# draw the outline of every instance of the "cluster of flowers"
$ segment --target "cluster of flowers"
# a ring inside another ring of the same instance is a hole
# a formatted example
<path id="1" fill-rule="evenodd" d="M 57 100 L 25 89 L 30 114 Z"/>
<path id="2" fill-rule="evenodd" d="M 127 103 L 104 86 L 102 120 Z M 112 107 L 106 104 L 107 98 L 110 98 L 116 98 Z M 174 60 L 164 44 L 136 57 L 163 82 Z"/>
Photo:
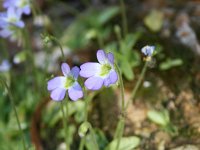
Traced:
<path id="1" fill-rule="evenodd" d="M 7 9 L 5 12 L 1 12 L 0 15 L 0 36 L 4 38 L 7 38 L 13 35 L 15 35 L 16 30 L 19 28 L 23 28 L 25 25 L 23 21 L 21 19 L 23 14 L 29 15 L 31 13 L 30 2 L 29 0 L 4 0 L 3 5 L 3 7 Z M 12 37 L 11 38 L 12 40 Z"/>
<path id="2" fill-rule="evenodd" d="M 70 99 L 75 101 L 83 97 L 83 92 L 82 88 L 78 82 L 78 76 L 80 75 L 81 77 L 88 78 L 85 82 L 84 84 L 87 89 L 92 90 L 99 90 L 103 85 L 107 87 L 117 82 L 118 78 L 117 72 L 115 71 L 114 62 L 114 57 L 112 53 L 106 53 L 102 50 L 98 50 L 97 53 L 97 58 L 99 63 L 92 62 L 88 62 L 81 65 L 79 70 L 78 66 L 73 67 L 70 71 L 70 68 L 68 64 L 62 62 L 61 69 L 64 76 L 55 77 L 49 81 L 48 82 L 47 89 L 52 92 L 51 93 L 51 98 L 56 101 L 59 101 L 64 99 L 67 89 Z"/>
<path id="3" fill-rule="evenodd" d="M 56 77 L 48 81 L 47 88 L 51 93 L 51 98 L 56 101 L 60 101 L 63 100 L 66 94 L 66 93 L 68 89 L 68 94 L 71 100 L 75 101 L 83 97 L 83 92 L 82 88 L 78 82 L 78 78 L 80 74 L 81 77 L 87 78 L 85 82 L 84 83 L 85 87 L 90 90 L 98 90 L 103 86 L 108 87 L 112 84 L 116 83 L 118 79 L 118 75 L 114 64 L 114 57 L 112 53 L 107 53 L 102 50 L 98 50 L 97 53 L 97 59 L 99 63 L 93 62 L 89 62 L 85 63 L 80 66 L 80 70 L 77 66 L 73 67 L 70 71 L 70 68 L 68 64 L 62 62 L 61 69 L 64 76 L 62 76 Z M 154 50 L 155 46 L 144 46 L 141 51 L 144 55 L 148 57 L 152 57 Z"/>

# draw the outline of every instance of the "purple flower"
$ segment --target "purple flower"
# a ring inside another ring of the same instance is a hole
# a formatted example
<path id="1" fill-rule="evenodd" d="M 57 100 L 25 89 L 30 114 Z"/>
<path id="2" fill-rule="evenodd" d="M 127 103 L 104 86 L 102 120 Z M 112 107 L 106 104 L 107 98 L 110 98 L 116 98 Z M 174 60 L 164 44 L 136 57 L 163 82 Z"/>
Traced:
<path id="1" fill-rule="evenodd" d="M 83 97 L 83 93 L 82 89 L 80 85 L 77 81 L 79 75 L 80 69 L 77 67 L 73 67 L 70 72 L 70 68 L 68 64 L 66 63 L 62 63 L 61 68 L 62 72 L 64 76 L 62 76 L 56 77 L 48 81 L 47 89 L 50 91 L 51 91 L 51 98 L 56 101 L 59 101 L 64 99 L 67 89 L 68 91 L 69 97 L 74 101 L 78 100 L 78 99 Z"/>
<path id="2" fill-rule="evenodd" d="M 8 60 L 5 59 L 5 61 L 4 59 L 0 65 L 0 72 L 6 72 L 10 70 L 11 66 L 11 65 Z"/>
<path id="3" fill-rule="evenodd" d="M 10 7 L 8 8 L 6 13 L 1 13 L 0 18 L 0 23 L 1 21 L 0 25 L 1 27 L 3 26 L 5 27 L 7 25 L 12 25 L 16 26 L 20 28 L 23 28 L 25 25 L 23 21 L 21 21 L 21 12 L 16 10 L 14 7 Z"/>
<path id="4" fill-rule="evenodd" d="M 5 0 L 3 4 L 4 9 L 5 8 L 14 7 L 19 11 L 22 13 L 27 14 L 25 15 L 29 15 L 31 13 L 30 4 L 30 0 Z"/>
<path id="5" fill-rule="evenodd" d="M 155 49 L 155 46 L 150 46 L 146 45 L 148 46 L 143 47 L 141 50 L 144 55 L 150 57 L 152 56 Z"/>
<path id="6" fill-rule="evenodd" d="M 90 90 L 99 90 L 103 85 L 107 87 L 108 87 L 112 84 L 116 83 L 118 79 L 118 76 L 115 70 L 114 65 L 114 57 L 112 53 L 106 53 L 102 50 L 98 50 L 97 53 L 97 58 L 99 62 L 99 63 L 92 62 L 88 62 L 80 66 L 81 70 L 80 72 L 80 76 L 87 78 L 88 78 L 85 82 L 85 86 Z"/>
<path id="7" fill-rule="evenodd" d="M 0 30 L 0 37 L 7 38 L 14 34 L 14 30 L 13 32 L 10 28 L 12 27 L 8 25 L 6 26 Z"/>

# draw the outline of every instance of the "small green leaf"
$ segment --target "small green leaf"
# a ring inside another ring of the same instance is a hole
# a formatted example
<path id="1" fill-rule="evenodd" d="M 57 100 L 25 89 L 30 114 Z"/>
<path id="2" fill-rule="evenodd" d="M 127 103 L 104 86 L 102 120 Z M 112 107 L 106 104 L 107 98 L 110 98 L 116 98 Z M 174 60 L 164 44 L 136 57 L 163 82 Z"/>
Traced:
<path id="1" fill-rule="evenodd" d="M 80 137 L 84 137 L 89 129 L 90 127 L 90 123 L 86 122 L 85 122 L 81 124 L 78 130 L 78 133 Z"/>
<path id="2" fill-rule="evenodd" d="M 135 67 L 139 65 L 141 61 L 140 55 L 138 54 L 139 53 L 133 50 L 130 54 L 129 57 L 130 63 L 132 67 Z"/>
<path id="3" fill-rule="evenodd" d="M 147 27 L 152 31 L 156 32 L 160 31 L 161 28 L 163 24 L 163 13 L 160 11 L 156 10 L 152 10 L 144 19 L 144 22 Z"/>
<path id="4" fill-rule="evenodd" d="M 168 125 L 170 121 L 168 112 L 164 110 L 165 111 L 161 111 L 151 110 L 149 111 L 148 111 L 147 115 L 149 119 L 153 122 L 162 126 L 167 126 Z"/>
<path id="5" fill-rule="evenodd" d="M 122 41 L 121 41 L 120 45 L 120 49 L 121 53 L 128 55 L 129 55 L 133 47 L 140 37 L 141 36 L 141 32 L 137 32 L 134 34 L 127 34 L 124 40 Z"/>
<path id="6" fill-rule="evenodd" d="M 182 60 L 178 58 L 176 59 L 172 59 L 168 58 L 166 61 L 161 63 L 159 67 L 161 70 L 167 70 L 173 67 L 179 66 L 183 64 L 183 61 Z"/>
<path id="7" fill-rule="evenodd" d="M 132 69 L 131 65 L 128 61 L 127 59 L 123 59 L 122 63 L 121 61 L 121 66 L 120 67 L 122 71 L 122 72 L 127 79 L 129 80 L 133 80 L 134 78 L 133 70 Z"/>
<path id="8" fill-rule="evenodd" d="M 131 137 L 122 137 L 120 141 L 119 150 L 131 150 L 137 147 L 140 143 L 140 139 L 138 137 L 134 136 L 129 136 Z M 107 146 L 105 150 L 116 150 L 116 148 L 118 140 L 116 139 L 114 140 Z"/>
<path id="9" fill-rule="evenodd" d="M 105 11 L 101 11 L 101 13 L 97 19 L 97 20 L 99 24 L 99 25 L 103 25 L 104 24 L 117 14 L 119 11 L 119 7 L 113 6 L 115 7 L 110 7 L 106 9 L 103 10 Z"/>
<path id="10" fill-rule="evenodd" d="M 18 64 L 24 62 L 26 59 L 27 53 L 26 55 L 26 50 L 24 50 L 20 52 L 15 55 L 13 60 L 15 64 Z"/>

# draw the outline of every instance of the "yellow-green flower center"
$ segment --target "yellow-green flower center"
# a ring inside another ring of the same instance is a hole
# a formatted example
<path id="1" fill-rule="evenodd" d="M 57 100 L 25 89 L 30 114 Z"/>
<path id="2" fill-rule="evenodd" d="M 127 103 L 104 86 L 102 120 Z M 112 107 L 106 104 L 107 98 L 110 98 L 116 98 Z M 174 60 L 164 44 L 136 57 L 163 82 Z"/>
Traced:
<path id="1" fill-rule="evenodd" d="M 21 8 L 29 4 L 28 3 L 26 0 L 21 0 L 19 4 L 19 8 L 20 6 Z"/>
<path id="2" fill-rule="evenodd" d="M 13 23 L 17 22 L 17 19 L 13 17 L 8 19 L 9 23 Z"/>
<path id="3" fill-rule="evenodd" d="M 108 74 L 112 68 L 109 64 L 103 64 L 101 68 L 100 75 L 100 76 L 104 76 Z"/>
<path id="4" fill-rule="evenodd" d="M 74 76 L 68 76 L 67 78 L 66 76 L 65 88 L 67 89 L 73 85 L 75 81 L 76 80 L 72 77 Z"/>

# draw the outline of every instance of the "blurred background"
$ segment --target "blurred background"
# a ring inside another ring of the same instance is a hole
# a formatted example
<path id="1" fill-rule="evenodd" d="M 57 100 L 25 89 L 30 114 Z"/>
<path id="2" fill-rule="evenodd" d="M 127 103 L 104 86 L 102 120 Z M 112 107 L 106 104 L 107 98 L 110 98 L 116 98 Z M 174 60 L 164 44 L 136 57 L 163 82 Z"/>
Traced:
<path id="1" fill-rule="evenodd" d="M 60 66 L 61 62 L 66 62 L 71 66 L 79 66 L 83 63 L 90 61 L 96 61 L 96 50 L 101 49 L 113 53 L 122 73 L 125 90 L 125 100 L 129 98 L 144 65 L 144 57 L 141 52 L 141 48 L 146 45 L 154 45 L 156 49 L 156 54 L 148 65 L 145 76 L 133 102 L 127 109 L 124 136 L 136 135 L 140 140 L 135 149 L 139 150 L 200 150 L 200 51 L 200 0 L 194 0 L 33 0 L 31 4 L 31 14 L 22 16 L 25 26 L 26 35 L 18 34 L 14 41 L 7 38 L 0 38 L 0 74 L 10 88 L 17 110 L 26 141 L 30 149 L 43 150 L 65 150 L 62 116 L 59 104 L 51 100 L 47 88 L 47 81 L 54 76 L 61 75 Z M 120 112 L 120 91 L 116 85 L 109 88 L 102 88 L 100 92 L 94 94 L 89 110 L 89 121 L 95 129 L 96 136 L 100 149 L 104 150 L 113 138 Z M 9 98 L 8 93 L 4 86 L 0 86 L 0 150 L 11 150 L 22 149 L 20 134 Z M 78 149 L 80 138 L 77 131 L 84 118 L 84 101 L 80 100 L 76 102 L 70 102 L 69 117 L 69 140 L 72 150 Z M 64 50 L 65 60 L 62 60 L 59 43 Z M 93 150 L 92 144 L 87 141 L 85 149 Z M 1 3 L 1 12 L 5 11 Z"/>

